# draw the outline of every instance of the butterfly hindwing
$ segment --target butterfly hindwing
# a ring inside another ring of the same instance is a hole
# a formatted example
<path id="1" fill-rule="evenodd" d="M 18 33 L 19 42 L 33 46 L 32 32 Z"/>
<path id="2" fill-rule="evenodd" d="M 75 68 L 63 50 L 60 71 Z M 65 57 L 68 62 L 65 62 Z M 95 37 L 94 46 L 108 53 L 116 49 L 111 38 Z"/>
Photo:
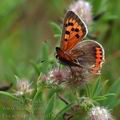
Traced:
<path id="1" fill-rule="evenodd" d="M 63 26 L 61 42 L 61 47 L 60 45 L 61 50 L 65 51 L 69 51 L 71 49 L 86 36 L 87 32 L 87 28 L 85 24 L 80 18 L 81 17 L 77 17 L 79 16 L 77 15 L 72 11 L 68 11 L 65 17 Z"/>
<path id="2" fill-rule="evenodd" d="M 102 64 L 104 61 L 104 50 L 102 46 L 102 45 L 95 41 L 91 40 L 87 40 L 83 41 L 79 43 L 69 52 L 70 56 L 72 56 L 73 59 L 74 57 L 75 62 L 81 66 L 82 66 L 87 69 L 89 69 L 95 74 L 99 74 L 100 70 L 102 66 Z"/>

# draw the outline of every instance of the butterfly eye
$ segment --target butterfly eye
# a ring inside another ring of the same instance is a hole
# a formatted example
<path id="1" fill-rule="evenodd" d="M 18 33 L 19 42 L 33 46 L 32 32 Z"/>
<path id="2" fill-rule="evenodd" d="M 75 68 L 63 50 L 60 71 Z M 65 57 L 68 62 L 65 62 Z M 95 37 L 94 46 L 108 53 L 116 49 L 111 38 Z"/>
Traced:
<path id="1" fill-rule="evenodd" d="M 56 47 L 56 51 L 59 51 L 61 49 L 58 47 Z"/>

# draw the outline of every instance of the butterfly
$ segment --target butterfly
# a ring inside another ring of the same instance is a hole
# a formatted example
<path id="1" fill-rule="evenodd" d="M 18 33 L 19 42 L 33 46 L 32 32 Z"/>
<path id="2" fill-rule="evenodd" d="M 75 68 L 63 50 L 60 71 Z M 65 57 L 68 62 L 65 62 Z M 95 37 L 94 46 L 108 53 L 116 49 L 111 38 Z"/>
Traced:
<path id="1" fill-rule="evenodd" d="M 68 11 L 65 16 L 63 26 L 61 41 L 60 47 L 56 47 L 56 58 L 63 64 L 71 67 L 73 66 L 77 66 L 79 67 L 87 70 L 94 74 L 100 74 L 101 66 L 102 68 L 102 63 L 104 63 L 104 49 L 101 44 L 93 40 L 84 40 L 84 39 L 88 32 L 87 27 L 83 20 L 75 13 L 72 11 Z"/>

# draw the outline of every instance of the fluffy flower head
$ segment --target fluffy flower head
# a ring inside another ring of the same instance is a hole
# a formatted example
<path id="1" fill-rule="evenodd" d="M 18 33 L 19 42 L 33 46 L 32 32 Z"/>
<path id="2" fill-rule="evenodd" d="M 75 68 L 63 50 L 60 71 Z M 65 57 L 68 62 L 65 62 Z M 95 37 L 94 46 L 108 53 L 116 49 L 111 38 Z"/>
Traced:
<path id="1" fill-rule="evenodd" d="M 88 26 L 92 24 L 93 20 L 92 15 L 92 7 L 90 3 L 84 0 L 79 0 L 70 5 L 69 10 L 71 10 L 78 14 Z"/>
<path id="2" fill-rule="evenodd" d="M 89 112 L 89 120 L 113 120 L 111 115 L 108 111 L 108 110 L 103 107 L 96 106 L 96 107 L 91 108 Z"/>
<path id="3" fill-rule="evenodd" d="M 28 80 L 24 79 L 20 80 L 17 80 L 16 86 L 17 92 L 16 90 L 16 95 L 23 95 L 27 93 L 31 93 L 33 90 L 32 88 L 31 90 L 31 85 Z"/>

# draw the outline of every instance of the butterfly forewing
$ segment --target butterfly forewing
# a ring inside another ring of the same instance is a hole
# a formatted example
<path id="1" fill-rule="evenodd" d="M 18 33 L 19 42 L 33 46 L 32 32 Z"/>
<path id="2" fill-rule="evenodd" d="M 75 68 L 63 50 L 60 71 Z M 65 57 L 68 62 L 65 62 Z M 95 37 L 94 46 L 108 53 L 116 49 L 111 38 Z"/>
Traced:
<path id="1" fill-rule="evenodd" d="M 65 17 L 63 26 L 61 42 L 61 47 L 60 45 L 61 50 L 65 51 L 69 51 L 70 50 L 79 42 L 86 36 L 87 32 L 87 28 L 85 24 L 80 18 L 81 17 L 77 17 L 79 16 L 77 15 L 72 11 L 68 11 Z"/>

